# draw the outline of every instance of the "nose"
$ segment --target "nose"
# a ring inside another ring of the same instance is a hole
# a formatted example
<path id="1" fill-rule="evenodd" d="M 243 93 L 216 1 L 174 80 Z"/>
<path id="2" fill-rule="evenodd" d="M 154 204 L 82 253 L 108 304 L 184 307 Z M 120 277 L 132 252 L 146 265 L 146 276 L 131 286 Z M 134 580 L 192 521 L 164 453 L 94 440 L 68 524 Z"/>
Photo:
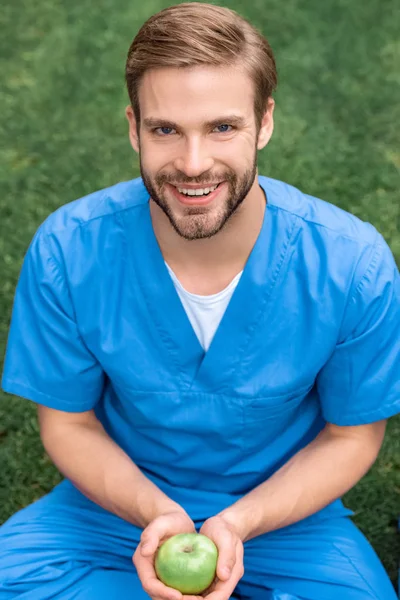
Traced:
<path id="1" fill-rule="evenodd" d="M 207 145 L 198 137 L 193 137 L 193 138 L 186 140 L 179 155 L 174 162 L 174 167 L 178 170 L 184 173 L 188 177 L 195 177 L 200 175 L 204 172 L 209 170 L 214 166 L 214 161 L 207 151 Z"/>

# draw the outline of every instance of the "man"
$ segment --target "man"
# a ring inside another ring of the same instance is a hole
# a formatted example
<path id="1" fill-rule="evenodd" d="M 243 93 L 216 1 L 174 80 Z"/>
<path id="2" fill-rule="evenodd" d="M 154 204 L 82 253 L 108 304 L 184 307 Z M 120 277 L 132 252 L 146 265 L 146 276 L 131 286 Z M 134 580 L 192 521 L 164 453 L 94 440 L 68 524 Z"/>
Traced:
<path id="1" fill-rule="evenodd" d="M 247 599 L 256 600 L 394 600 L 394 590 L 375 552 L 352 522 L 340 499 L 371 467 L 383 442 L 386 419 L 399 411 L 399 359 L 400 279 L 391 251 L 374 227 L 319 199 L 313 198 L 282 182 L 258 175 L 256 153 L 267 145 L 273 130 L 275 64 L 269 44 L 254 28 L 230 9 L 190 2 L 168 8 L 145 22 L 129 50 L 126 74 L 131 103 L 126 110 L 131 144 L 140 157 L 141 178 L 118 184 L 61 207 L 40 226 L 27 252 L 16 292 L 2 384 L 4 390 L 37 402 L 43 446 L 66 479 L 45 497 L 15 514 L 0 528 L 0 599 L 194 599 L 162 584 L 154 573 L 154 556 L 160 542 L 177 533 L 199 531 L 213 539 L 219 550 L 216 580 L 203 596 L 209 600 Z"/>

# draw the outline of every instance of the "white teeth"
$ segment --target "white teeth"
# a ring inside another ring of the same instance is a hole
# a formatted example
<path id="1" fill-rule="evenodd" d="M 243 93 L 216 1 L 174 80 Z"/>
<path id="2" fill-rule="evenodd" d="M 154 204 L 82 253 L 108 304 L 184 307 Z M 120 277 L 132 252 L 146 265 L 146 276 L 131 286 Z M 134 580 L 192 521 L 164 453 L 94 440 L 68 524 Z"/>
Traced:
<path id="1" fill-rule="evenodd" d="M 208 188 L 199 189 L 193 190 L 195 189 L 188 189 L 177 187 L 178 191 L 187 195 L 192 196 L 198 196 L 206 194 L 215 190 L 218 186 L 218 185 Z"/>

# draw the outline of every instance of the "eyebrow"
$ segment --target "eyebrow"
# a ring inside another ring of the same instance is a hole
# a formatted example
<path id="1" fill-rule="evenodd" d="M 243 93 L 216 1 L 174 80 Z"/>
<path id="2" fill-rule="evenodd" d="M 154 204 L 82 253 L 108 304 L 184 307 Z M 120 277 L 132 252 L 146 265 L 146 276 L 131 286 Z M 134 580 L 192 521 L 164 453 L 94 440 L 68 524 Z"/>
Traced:
<path id="1" fill-rule="evenodd" d="M 207 128 L 214 127 L 219 124 L 231 124 L 240 127 L 244 126 L 246 122 L 245 118 L 241 116 L 232 114 L 231 115 L 227 115 L 217 118 L 211 120 L 203 124 Z M 175 128 L 179 129 L 179 125 L 171 121 L 164 119 L 153 117 L 148 117 L 143 120 L 144 126 L 148 128 L 159 127 L 164 127 Z"/>

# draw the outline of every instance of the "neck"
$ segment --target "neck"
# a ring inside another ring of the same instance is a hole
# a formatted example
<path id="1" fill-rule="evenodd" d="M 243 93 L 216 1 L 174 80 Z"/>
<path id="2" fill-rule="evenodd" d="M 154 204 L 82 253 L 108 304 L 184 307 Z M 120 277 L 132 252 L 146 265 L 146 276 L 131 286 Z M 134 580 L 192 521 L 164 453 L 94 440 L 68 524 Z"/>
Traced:
<path id="1" fill-rule="evenodd" d="M 187 240 L 178 235 L 171 225 L 167 217 L 154 201 L 150 200 L 150 210 L 154 232 L 165 261 L 173 268 L 184 270 L 196 269 L 217 272 L 223 269 L 236 267 L 240 271 L 244 266 L 261 230 L 266 206 L 266 197 L 256 178 L 251 190 L 236 212 L 231 217 L 220 232 L 211 238 L 195 240 Z"/>

